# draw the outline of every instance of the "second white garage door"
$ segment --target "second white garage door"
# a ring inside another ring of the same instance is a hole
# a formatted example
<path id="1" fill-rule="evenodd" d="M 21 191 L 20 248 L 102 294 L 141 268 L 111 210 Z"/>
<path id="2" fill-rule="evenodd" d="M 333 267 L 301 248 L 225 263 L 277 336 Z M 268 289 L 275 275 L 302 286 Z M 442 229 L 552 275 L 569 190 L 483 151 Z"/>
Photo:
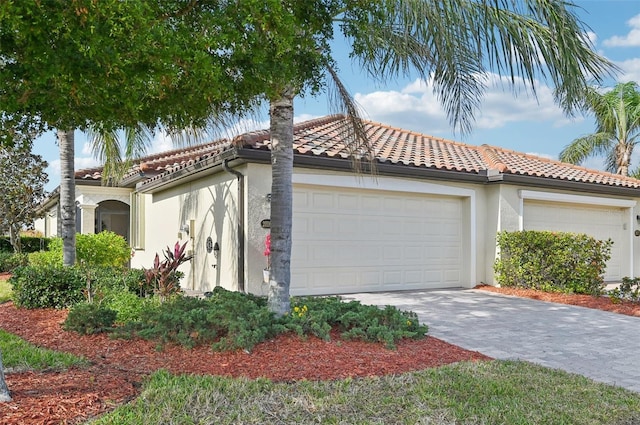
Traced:
<path id="1" fill-rule="evenodd" d="M 294 187 L 292 274 L 292 294 L 326 294 L 461 286 L 465 267 L 463 256 L 463 201 L 457 197 L 422 195 L 373 190 L 362 190 L 300 185 Z"/>
<path id="2" fill-rule="evenodd" d="M 584 233 L 600 240 L 612 239 L 614 243 L 611 252 L 611 258 L 608 262 L 604 277 L 606 281 L 616 281 L 628 274 L 629 266 L 624 254 L 629 252 L 627 231 L 625 227 L 626 210 L 621 208 L 588 206 L 576 204 L 535 201 L 524 201 L 524 230 L 537 230 L 560 231 L 579 233 Z"/>

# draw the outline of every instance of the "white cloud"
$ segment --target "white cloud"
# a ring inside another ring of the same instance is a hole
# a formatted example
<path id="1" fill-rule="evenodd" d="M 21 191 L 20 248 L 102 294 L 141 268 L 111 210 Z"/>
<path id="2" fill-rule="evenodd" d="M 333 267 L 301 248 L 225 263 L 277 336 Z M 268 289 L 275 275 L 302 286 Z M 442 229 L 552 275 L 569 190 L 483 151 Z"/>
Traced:
<path id="1" fill-rule="evenodd" d="M 543 84 L 537 82 L 536 91 L 537 98 L 533 96 L 530 84 L 521 79 L 516 79 L 515 89 L 510 89 L 511 79 L 491 74 L 478 77 L 487 80 L 487 88 L 475 117 L 474 129 L 494 129 L 503 127 L 512 122 L 548 122 L 550 126 L 560 127 L 576 121 L 565 117 L 562 111 L 554 102 L 552 90 Z M 355 96 L 356 101 L 360 103 L 373 120 L 434 135 L 453 132 L 445 112 L 432 90 L 432 82 L 414 80 L 399 91 L 378 91 L 364 94 L 359 92 Z"/>
<path id="2" fill-rule="evenodd" d="M 156 153 L 172 150 L 176 148 L 170 135 L 169 135 L 162 131 L 155 134 L 146 153 L 149 155 Z"/>
<path id="3" fill-rule="evenodd" d="M 622 69 L 623 73 L 619 78 L 620 82 L 636 81 L 640 81 L 640 58 L 634 58 L 615 63 Z"/>
<path id="4" fill-rule="evenodd" d="M 294 123 L 297 123 L 306 121 L 321 117 L 322 116 L 310 114 L 304 113 L 306 114 L 302 114 L 294 116 Z M 266 125 L 267 126 L 263 128 L 267 128 L 269 127 L 269 123 L 267 120 Z"/>
<path id="5" fill-rule="evenodd" d="M 626 35 L 622 36 L 614 36 L 603 41 L 603 45 L 610 47 L 627 47 L 640 46 L 640 14 L 633 17 L 627 21 L 627 26 L 631 27 L 630 31 Z"/>
<path id="6" fill-rule="evenodd" d="M 554 156 L 549 154 L 544 153 L 530 152 L 525 153 L 528 155 L 536 156 L 542 158 L 553 160 L 557 160 L 557 157 Z"/>
<path id="7" fill-rule="evenodd" d="M 83 155 L 88 156 L 93 154 L 93 152 L 92 143 L 88 142 L 85 142 L 83 145 L 81 152 Z"/>

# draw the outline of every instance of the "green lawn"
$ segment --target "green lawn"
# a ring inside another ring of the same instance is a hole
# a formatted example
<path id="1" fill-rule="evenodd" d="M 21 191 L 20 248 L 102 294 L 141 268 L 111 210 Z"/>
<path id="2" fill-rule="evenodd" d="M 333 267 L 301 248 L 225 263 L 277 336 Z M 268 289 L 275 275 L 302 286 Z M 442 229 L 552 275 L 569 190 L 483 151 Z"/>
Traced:
<path id="1" fill-rule="evenodd" d="M 2 353 L 4 369 L 25 370 L 65 369 L 71 366 L 88 364 L 86 360 L 82 359 L 70 354 L 41 348 L 35 346 L 12 334 L 6 332 L 0 329 L 0 350 Z"/>
<path id="2" fill-rule="evenodd" d="M 594 382 L 583 377 L 518 361 L 491 361 L 475 363 L 462 363 L 397 376 L 322 382 L 273 383 L 267 380 L 234 379 L 219 377 L 174 376 L 162 371 L 152 375 L 138 399 L 96 420 L 92 424 L 151 424 L 160 423 L 183 424 L 259 424 L 268 423 L 291 424 L 493 424 L 631 424 L 640 422 L 640 394 Z"/>
<path id="3" fill-rule="evenodd" d="M 8 279 L 0 278 L 0 303 L 6 302 L 7 301 L 11 299 L 11 297 L 12 291 L 11 286 L 8 282 Z"/>

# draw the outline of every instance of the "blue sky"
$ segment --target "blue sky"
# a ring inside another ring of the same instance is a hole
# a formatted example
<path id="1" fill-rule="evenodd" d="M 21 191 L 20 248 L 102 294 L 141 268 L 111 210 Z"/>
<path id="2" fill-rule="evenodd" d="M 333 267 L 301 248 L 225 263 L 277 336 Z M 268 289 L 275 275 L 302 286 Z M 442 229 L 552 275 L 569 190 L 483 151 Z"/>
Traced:
<path id="1" fill-rule="evenodd" d="M 378 122 L 427 134 L 472 144 L 488 144 L 527 153 L 531 153 L 555 159 L 563 148 L 574 139 L 594 131 L 594 121 L 586 115 L 567 119 L 553 102 L 551 89 L 541 84 L 537 87 L 538 98 L 522 95 L 515 98 L 510 89 L 488 88 L 482 102 L 481 111 L 477 114 L 473 132 L 464 137 L 453 132 L 442 109 L 426 83 L 415 78 L 402 79 L 381 85 L 359 71 L 356 63 L 352 64 L 340 44 L 336 43 L 334 50 L 338 64 L 340 77 L 364 111 L 364 117 Z M 618 65 L 623 71 L 614 79 L 606 85 L 612 86 L 619 81 L 640 81 L 640 0 L 579 0 L 575 3 L 582 8 L 578 13 L 591 30 L 590 37 L 597 51 Z M 53 132 L 39 138 L 34 145 L 34 152 L 43 156 L 50 164 L 47 170 L 50 181 L 46 188 L 52 191 L 59 183 L 59 154 Z M 297 99 L 295 107 L 296 121 L 327 115 L 331 110 L 324 95 L 316 98 Z M 99 164 L 91 155 L 86 135 L 76 131 L 76 170 Z M 159 133 L 152 142 L 150 153 L 173 149 L 171 140 Z M 583 164 L 588 167 L 602 169 L 602 160 L 594 157 Z M 632 169 L 640 164 L 640 148 L 633 156 Z M 268 117 L 264 115 L 257 124 L 251 125 L 263 128 L 268 125 Z"/>

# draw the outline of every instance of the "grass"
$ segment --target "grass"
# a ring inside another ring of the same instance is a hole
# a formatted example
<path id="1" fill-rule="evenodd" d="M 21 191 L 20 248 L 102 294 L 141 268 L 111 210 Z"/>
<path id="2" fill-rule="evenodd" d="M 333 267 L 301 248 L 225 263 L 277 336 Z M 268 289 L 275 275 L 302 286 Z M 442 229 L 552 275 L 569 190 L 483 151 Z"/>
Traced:
<path id="1" fill-rule="evenodd" d="M 35 346 L 14 335 L 0 329 L 0 347 L 4 368 L 12 370 L 28 370 L 65 369 L 75 365 L 88 365 L 86 360 L 70 354 L 41 348 Z"/>
<path id="2" fill-rule="evenodd" d="M 153 424 L 157 423 L 194 424 L 280 423 L 285 424 L 311 423 L 334 424 L 554 424 L 630 424 L 640 422 L 640 394 L 595 382 L 581 376 L 518 361 L 492 361 L 472 363 L 466 362 L 402 375 L 334 381 L 314 382 L 274 383 L 264 379 L 257 380 L 237 379 L 213 376 L 175 376 L 163 371 L 155 373 L 146 384 L 140 398 L 96 420 L 91 424 Z"/>
<path id="3" fill-rule="evenodd" d="M 12 292 L 12 287 L 8 282 L 8 278 L 0 278 L 0 303 L 2 303 L 11 300 Z"/>

